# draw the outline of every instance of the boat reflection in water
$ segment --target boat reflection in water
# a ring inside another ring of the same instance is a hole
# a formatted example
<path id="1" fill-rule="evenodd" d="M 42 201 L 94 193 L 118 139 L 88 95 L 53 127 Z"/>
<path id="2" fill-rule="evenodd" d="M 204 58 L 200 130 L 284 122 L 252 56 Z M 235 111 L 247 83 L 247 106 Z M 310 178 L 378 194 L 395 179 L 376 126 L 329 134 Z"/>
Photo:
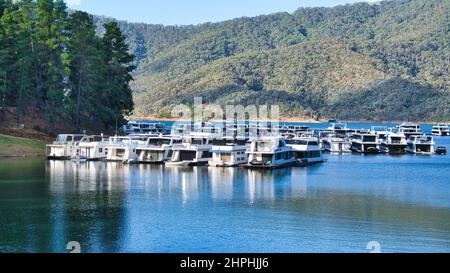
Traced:
<path id="1" fill-rule="evenodd" d="M 53 196 L 52 212 L 55 222 L 50 225 L 56 230 L 51 239 L 58 247 L 51 252 L 65 252 L 66 244 L 71 241 L 76 241 L 80 243 L 84 252 L 119 252 L 122 246 L 125 234 L 123 229 L 126 225 L 127 211 L 123 205 L 127 199 L 127 193 L 130 188 L 130 170 L 127 166 L 120 163 L 89 162 L 80 164 L 69 161 L 48 161 L 46 166 L 49 182 L 49 195 Z"/>
<path id="2" fill-rule="evenodd" d="M 0 165 L 0 252 L 67 252 L 66 246 L 69 241 L 79 241 L 83 252 L 366 252 L 367 242 L 375 240 L 381 242 L 383 252 L 450 252 L 450 188 L 446 178 L 450 175 L 450 166 L 447 158 L 438 156 L 420 157 L 407 155 L 397 158 L 373 157 L 369 162 L 359 155 L 331 156 L 328 163 L 307 168 L 290 168 L 271 170 L 260 169 L 193 167 L 152 165 L 127 165 L 111 162 L 74 163 L 69 161 L 11 160 L 2 161 Z"/>

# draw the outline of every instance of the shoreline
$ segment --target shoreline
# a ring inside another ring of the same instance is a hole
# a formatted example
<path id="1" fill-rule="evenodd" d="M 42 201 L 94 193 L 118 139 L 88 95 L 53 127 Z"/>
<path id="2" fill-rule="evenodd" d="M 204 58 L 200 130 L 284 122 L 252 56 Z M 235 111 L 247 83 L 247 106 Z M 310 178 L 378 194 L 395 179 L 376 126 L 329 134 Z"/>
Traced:
<path id="1" fill-rule="evenodd" d="M 25 158 L 39 158 L 45 156 L 45 146 L 48 142 L 37 139 L 29 138 L 18 137 L 12 135 L 0 134 L 0 159 Z"/>
<path id="2" fill-rule="evenodd" d="M 45 158 L 46 155 L 44 154 L 35 154 L 21 155 L 17 155 L 13 154 L 11 155 L 0 155 L 0 160 L 5 159 L 38 159 Z"/>
<path id="3" fill-rule="evenodd" d="M 372 123 L 395 124 L 399 124 L 407 122 L 411 122 L 419 124 L 429 125 L 446 124 L 450 124 L 450 121 L 443 122 L 429 121 L 410 121 L 394 120 L 390 121 L 380 120 L 337 120 L 337 122 L 344 123 Z M 308 123 L 312 124 L 329 123 L 329 120 L 322 119 L 318 120 L 311 119 L 298 117 L 282 117 L 280 121 L 282 123 Z M 188 122 L 193 121 L 189 119 L 167 118 L 163 118 L 155 116 L 148 116 L 146 117 L 135 117 L 131 120 L 153 121 L 158 122 Z M 251 122 L 268 122 L 271 120 L 248 120 Z M 223 122 L 223 120 L 214 120 L 214 119 L 209 122 Z"/>

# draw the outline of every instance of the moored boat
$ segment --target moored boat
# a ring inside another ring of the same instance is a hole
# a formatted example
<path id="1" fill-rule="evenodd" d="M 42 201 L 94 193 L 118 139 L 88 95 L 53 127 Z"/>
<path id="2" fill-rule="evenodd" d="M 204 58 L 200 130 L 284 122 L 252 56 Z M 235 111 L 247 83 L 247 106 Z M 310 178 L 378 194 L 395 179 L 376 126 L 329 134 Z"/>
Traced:
<path id="1" fill-rule="evenodd" d="M 313 137 L 301 137 L 297 138 L 289 139 L 286 142 L 288 146 L 293 148 L 293 152 L 296 159 L 298 165 L 305 166 L 319 163 L 323 163 L 325 161 L 322 154 L 319 143 L 318 139 Z"/>
<path id="2" fill-rule="evenodd" d="M 349 138 L 346 138 L 338 137 L 334 135 L 328 135 L 323 138 L 322 139 L 322 148 L 326 151 L 333 153 L 351 153 L 351 144 L 349 140 Z"/>
<path id="3" fill-rule="evenodd" d="M 139 163 L 158 164 L 164 163 L 170 160 L 172 156 L 173 152 L 173 145 L 182 143 L 182 138 L 179 136 L 150 136 L 144 145 L 139 145 L 136 149 L 138 156 L 137 160 Z"/>
<path id="4" fill-rule="evenodd" d="M 170 160 L 166 162 L 166 166 L 190 166 L 207 165 L 212 159 L 212 155 L 209 151 L 213 148 L 211 142 L 213 138 L 211 134 L 197 133 L 192 133 L 188 136 L 184 136 L 182 143 L 178 144 L 174 144 L 172 148 L 173 152 L 172 156 Z"/>
<path id="5" fill-rule="evenodd" d="M 434 138 L 430 136 L 411 136 L 408 141 L 408 145 L 407 149 L 406 149 L 408 153 L 422 155 L 431 155 L 435 153 L 435 145 Z"/>
<path id="6" fill-rule="evenodd" d="M 278 168 L 287 166 L 291 166 L 295 165 L 296 161 L 292 147 L 287 146 L 285 139 L 280 137 L 264 137 L 262 138 L 257 138 L 252 140 L 249 151 L 247 152 L 249 156 L 248 163 L 241 166 L 251 168 Z"/>
<path id="7" fill-rule="evenodd" d="M 133 134 L 155 134 L 159 135 L 160 134 L 164 134 L 168 133 L 168 131 L 165 126 L 164 124 L 158 122 L 148 121 L 129 121 L 125 126 L 124 124 L 123 129 L 124 133 L 128 135 Z"/>
<path id="8" fill-rule="evenodd" d="M 63 160 L 70 159 L 76 147 L 83 138 L 85 136 L 81 134 L 62 134 L 57 136 L 57 139 L 51 144 L 46 145 L 46 155 L 48 159 L 57 160 Z"/>
<path id="9" fill-rule="evenodd" d="M 450 136 L 450 130 L 448 125 L 440 124 L 433 126 L 432 131 L 432 135 L 437 136 Z"/>
<path id="10" fill-rule="evenodd" d="M 78 144 L 73 150 L 71 157 L 72 161 L 76 161 L 80 162 L 102 160 L 107 158 L 108 151 L 107 147 L 109 144 L 109 137 L 104 136 L 100 135 L 98 136 L 84 136 Z"/>
<path id="11" fill-rule="evenodd" d="M 140 136 L 128 136 L 126 137 L 116 136 L 110 138 L 109 144 L 107 146 L 108 152 L 107 157 L 107 161 L 116 161 L 126 163 L 133 163 L 137 161 L 138 155 L 137 150 L 138 146 L 145 144 L 149 136 L 148 137 Z"/>
<path id="12" fill-rule="evenodd" d="M 406 136 L 403 133 L 389 132 L 388 133 L 385 139 L 382 140 L 380 145 L 380 149 L 385 152 L 391 154 L 406 154 L 407 142 Z"/>
<path id="13" fill-rule="evenodd" d="M 212 153 L 212 159 L 209 163 L 210 166 L 217 167 L 228 167 L 237 166 L 248 162 L 248 154 L 246 153 L 249 147 L 245 139 L 227 138 L 221 139 L 214 139 L 212 142 L 212 150 L 209 152 Z"/>
<path id="14" fill-rule="evenodd" d="M 355 133 L 352 135 L 351 140 L 351 150 L 356 153 L 369 154 L 376 154 L 380 153 L 379 144 L 377 140 L 377 135 L 371 132 L 367 131 L 368 132 L 364 132 L 360 131 L 362 132 Z"/>
<path id="15" fill-rule="evenodd" d="M 422 131 L 420 125 L 413 123 L 403 123 L 396 127 L 396 131 L 399 133 L 403 133 L 408 140 L 411 136 L 420 136 L 422 135 Z"/>

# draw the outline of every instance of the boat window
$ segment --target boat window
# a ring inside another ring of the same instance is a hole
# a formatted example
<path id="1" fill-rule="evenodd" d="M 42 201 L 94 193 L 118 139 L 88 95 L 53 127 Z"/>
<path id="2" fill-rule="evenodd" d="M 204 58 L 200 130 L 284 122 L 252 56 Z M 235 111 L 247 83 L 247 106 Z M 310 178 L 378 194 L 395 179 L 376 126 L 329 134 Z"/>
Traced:
<path id="1" fill-rule="evenodd" d="M 194 160 L 196 156 L 196 152 L 194 151 L 180 151 L 180 161 L 190 161 Z"/>
<path id="2" fill-rule="evenodd" d="M 304 140 L 294 139 L 290 139 L 292 140 L 288 140 L 285 142 L 289 145 L 307 145 L 308 143 L 308 141 Z"/>
<path id="3" fill-rule="evenodd" d="M 213 156 L 213 154 L 208 151 L 206 151 L 202 153 L 202 158 L 212 158 Z"/>
<path id="4" fill-rule="evenodd" d="M 66 136 L 60 135 L 57 137 L 57 142 L 62 143 L 66 141 Z"/>
<path id="5" fill-rule="evenodd" d="M 376 136 L 365 136 L 364 139 L 365 142 L 376 142 Z"/>
<path id="6" fill-rule="evenodd" d="M 275 159 L 278 160 L 284 159 L 283 158 L 283 154 L 282 153 L 278 153 L 275 155 Z"/>
<path id="7" fill-rule="evenodd" d="M 269 152 L 275 149 L 274 144 L 273 142 L 272 142 L 257 142 L 256 145 L 256 151 L 261 152 Z"/>
<path id="8" fill-rule="evenodd" d="M 73 137 L 71 136 L 67 136 L 66 140 L 67 142 L 71 142 L 73 139 Z"/>
<path id="9" fill-rule="evenodd" d="M 191 144 L 196 145 L 202 145 L 204 143 L 203 140 L 204 139 L 192 139 Z"/>
<path id="10" fill-rule="evenodd" d="M 161 146 L 164 145 L 170 145 L 171 140 L 169 139 L 149 139 L 148 144 L 151 145 Z"/>
<path id="11" fill-rule="evenodd" d="M 263 155 L 262 158 L 262 162 L 265 163 L 274 163 L 272 162 L 273 156 L 271 155 Z"/>
<path id="12" fill-rule="evenodd" d="M 217 139 L 213 140 L 212 144 L 215 146 L 226 146 L 228 142 L 227 140 L 220 139 Z"/>

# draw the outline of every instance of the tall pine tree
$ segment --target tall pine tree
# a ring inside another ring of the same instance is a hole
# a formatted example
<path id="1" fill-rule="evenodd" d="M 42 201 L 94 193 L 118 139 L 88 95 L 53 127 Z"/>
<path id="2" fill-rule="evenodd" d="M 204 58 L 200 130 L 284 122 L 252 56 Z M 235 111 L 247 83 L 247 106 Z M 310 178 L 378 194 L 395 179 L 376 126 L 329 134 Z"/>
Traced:
<path id="1" fill-rule="evenodd" d="M 60 122 L 69 120 L 74 128 L 81 129 L 96 128 L 111 129 L 123 121 L 124 115 L 129 115 L 133 109 L 131 86 L 134 56 L 128 53 L 128 47 L 117 23 L 105 24 L 106 34 L 101 38 L 96 35 L 96 29 L 92 16 L 84 12 L 76 11 L 69 15 L 64 0 L 0 0 L 0 113 L 7 108 L 15 108 L 20 125 L 24 120 L 24 115 L 45 117 L 50 131 Z"/>
<path id="2" fill-rule="evenodd" d="M 102 52 L 105 70 L 105 84 L 103 87 L 105 101 L 108 101 L 108 107 L 105 112 L 105 115 L 103 119 L 104 124 L 121 124 L 124 120 L 124 115 L 129 115 L 132 113 L 134 106 L 130 84 L 133 79 L 131 73 L 135 68 L 134 64 L 135 56 L 129 53 L 129 49 L 124 36 L 121 31 L 117 22 L 111 22 L 104 25 L 106 31 L 101 40 L 102 44 L 101 48 Z"/>
<path id="3" fill-rule="evenodd" d="M 70 37 L 68 44 L 70 68 L 70 99 L 72 112 L 73 122 L 77 129 L 81 129 L 82 124 L 88 124 L 94 121 L 97 113 L 98 115 L 98 101 L 97 92 L 103 83 L 99 71 L 102 67 L 102 63 L 98 46 L 98 39 L 96 35 L 93 19 L 88 13 L 77 11 L 70 15 L 68 26 Z M 102 103 L 108 103 L 106 100 Z"/>

